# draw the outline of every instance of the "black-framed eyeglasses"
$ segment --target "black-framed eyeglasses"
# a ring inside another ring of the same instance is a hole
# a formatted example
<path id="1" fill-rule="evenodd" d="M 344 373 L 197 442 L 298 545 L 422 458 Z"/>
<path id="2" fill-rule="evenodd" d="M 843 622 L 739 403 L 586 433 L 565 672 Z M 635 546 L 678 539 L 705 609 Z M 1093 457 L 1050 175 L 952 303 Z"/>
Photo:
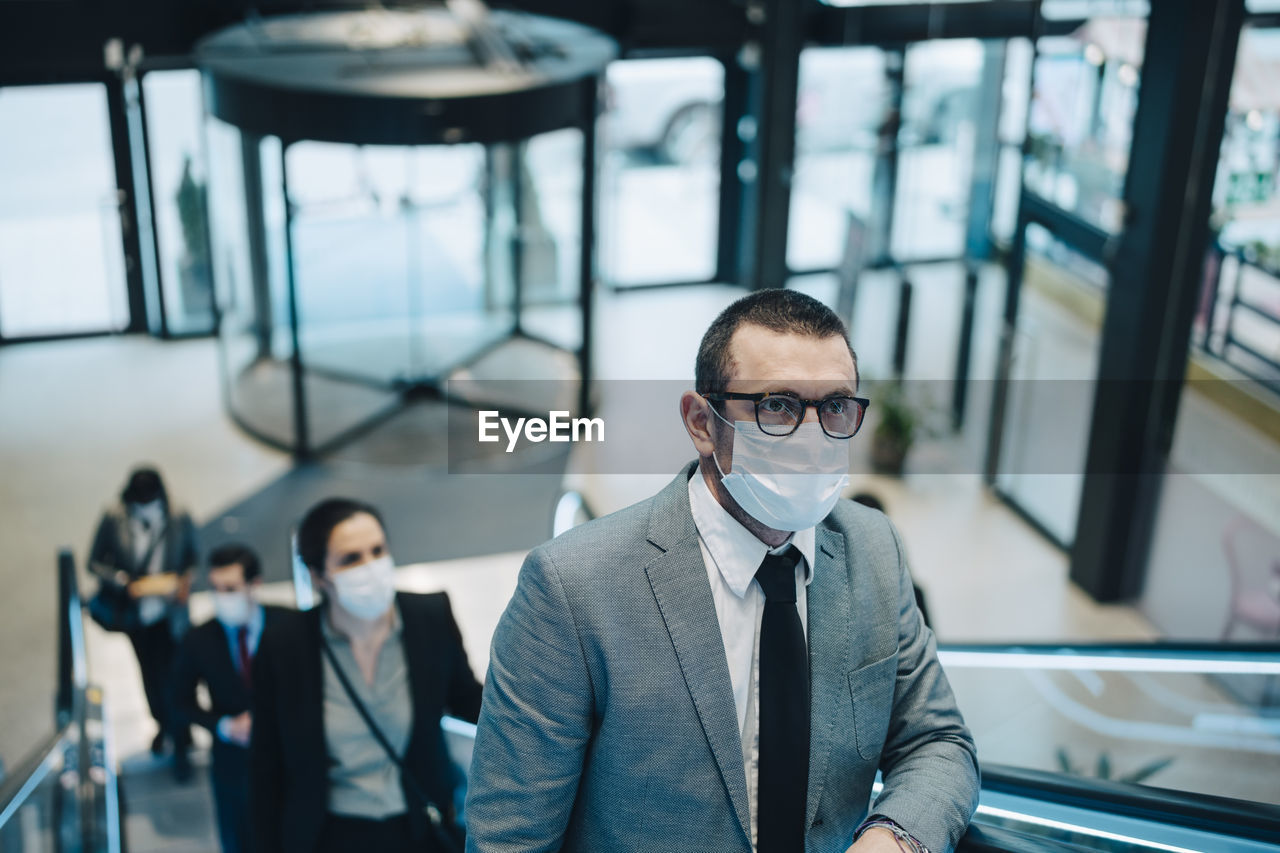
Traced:
<path id="1" fill-rule="evenodd" d="M 813 406 L 818 413 L 819 421 L 825 434 L 833 438 L 851 439 L 861 427 L 866 410 L 871 401 L 866 398 L 847 396 L 831 396 L 818 400 L 803 399 L 791 394 L 772 392 L 745 393 L 741 392 L 724 392 L 701 395 L 709 401 L 744 400 L 754 402 L 757 426 L 767 435 L 782 437 L 794 433 L 805 418 L 808 407 Z"/>

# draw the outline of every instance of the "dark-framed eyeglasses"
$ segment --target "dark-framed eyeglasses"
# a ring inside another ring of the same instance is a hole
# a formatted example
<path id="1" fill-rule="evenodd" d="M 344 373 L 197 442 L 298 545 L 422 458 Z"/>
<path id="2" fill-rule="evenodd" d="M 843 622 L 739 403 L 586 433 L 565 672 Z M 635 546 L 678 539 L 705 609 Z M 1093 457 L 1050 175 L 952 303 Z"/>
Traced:
<path id="1" fill-rule="evenodd" d="M 744 400 L 753 402 L 757 425 L 764 434 L 780 437 L 794 433 L 803 421 L 810 405 L 816 409 L 823 432 L 828 436 L 837 439 L 851 439 L 859 430 L 871 401 L 866 398 L 847 396 L 831 396 L 818 400 L 803 399 L 791 394 L 774 392 L 720 392 L 701 395 L 709 401 Z"/>

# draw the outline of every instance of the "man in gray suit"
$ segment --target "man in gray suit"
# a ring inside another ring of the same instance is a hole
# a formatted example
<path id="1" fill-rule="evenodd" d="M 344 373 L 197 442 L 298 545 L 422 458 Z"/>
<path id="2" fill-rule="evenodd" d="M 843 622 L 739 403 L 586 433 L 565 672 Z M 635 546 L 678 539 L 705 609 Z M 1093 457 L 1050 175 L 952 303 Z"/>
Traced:
<path id="1" fill-rule="evenodd" d="M 469 852 L 661 851 L 768 853 L 925 850 L 937 853 L 955 848 L 977 804 L 978 776 L 975 750 L 917 607 L 898 535 L 883 514 L 838 498 L 847 480 L 848 440 L 858 431 L 869 401 L 857 397 L 857 362 L 841 321 L 821 303 L 797 292 L 766 289 L 733 303 L 708 329 L 698 355 L 695 392 L 682 394 L 679 411 L 699 457 L 655 497 L 570 531 L 530 552 L 494 639 L 474 753 L 467 807 Z M 873 806 L 869 801 L 877 769 L 885 785 Z"/>

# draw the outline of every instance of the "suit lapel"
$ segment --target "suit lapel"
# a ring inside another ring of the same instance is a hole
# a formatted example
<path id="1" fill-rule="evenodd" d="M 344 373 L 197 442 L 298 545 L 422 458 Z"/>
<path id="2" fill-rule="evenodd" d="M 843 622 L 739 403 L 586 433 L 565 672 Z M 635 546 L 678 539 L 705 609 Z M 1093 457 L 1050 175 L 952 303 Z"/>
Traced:
<path id="1" fill-rule="evenodd" d="M 852 619 L 849 576 L 846 559 L 846 544 L 844 535 L 820 525 L 817 529 L 816 563 L 812 582 L 807 591 L 807 633 L 810 657 L 811 730 L 809 773 L 806 818 L 806 830 L 812 825 L 820 799 L 829 755 L 835 738 L 848 735 L 841 729 L 848 724 L 848 714 L 839 710 L 848 705 L 849 636 Z"/>
<path id="2" fill-rule="evenodd" d="M 295 706 L 298 717 L 297 723 L 300 741 L 307 745 L 305 750 L 315 754 L 316 764 L 324 768 L 325 778 L 332 760 L 329 756 L 324 725 L 324 683 L 321 644 L 321 620 L 323 616 L 323 608 L 317 607 L 303 614 L 305 635 L 298 637 L 298 687 Z"/>
<path id="3" fill-rule="evenodd" d="M 427 632 L 427 621 L 416 606 L 409 606 L 414 603 L 401 592 L 396 596 L 402 624 L 402 640 L 411 698 L 415 711 L 431 707 L 429 692 L 432 685 L 442 681 L 431 671 L 436 665 L 436 657 L 424 653 L 433 647 Z M 413 720 L 415 724 L 411 732 L 405 755 L 413 753 L 420 737 L 425 733 L 418 730 L 417 721 L 431 716 L 424 713 L 413 713 Z"/>
<path id="4" fill-rule="evenodd" d="M 687 490 L 689 468 L 656 497 L 651 514 L 649 540 L 664 551 L 646 565 L 646 573 L 678 659 L 682 674 L 744 835 L 750 839 L 750 814 L 740 734 L 724 646 L 698 539 L 688 503 Z"/>
<path id="5" fill-rule="evenodd" d="M 645 569 L 677 655 L 683 676 L 743 831 L 749 839 L 750 816 L 741 741 L 729 672 L 715 609 L 698 542 L 695 536 L 655 559 Z"/>

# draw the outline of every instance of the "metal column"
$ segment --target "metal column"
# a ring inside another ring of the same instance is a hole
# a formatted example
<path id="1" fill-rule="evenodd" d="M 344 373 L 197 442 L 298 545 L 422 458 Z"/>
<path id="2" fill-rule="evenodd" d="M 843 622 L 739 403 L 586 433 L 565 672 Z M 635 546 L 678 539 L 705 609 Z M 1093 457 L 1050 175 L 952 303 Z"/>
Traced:
<path id="1" fill-rule="evenodd" d="M 743 232 L 750 235 L 742 279 L 751 290 L 785 286 L 788 275 L 786 256 L 790 206 L 790 190 L 794 165 L 795 129 L 799 57 L 803 42 L 807 4 L 790 0 L 753 0 L 748 6 L 748 19 L 756 28 L 759 40 L 760 61 L 755 99 L 757 124 L 755 145 L 747 147 L 755 153 L 749 221 Z"/>
<path id="2" fill-rule="evenodd" d="M 1100 343 L 1099 372 L 1076 538 L 1071 561 L 1071 578 L 1099 601 L 1114 601 L 1138 594 L 1145 571 L 1163 469 L 1171 447 L 1206 248 L 1210 202 L 1244 9 L 1244 0 L 1164 0 L 1152 4 L 1124 199 L 1128 210 L 1125 230 L 1111 264 L 1112 282 Z"/>

